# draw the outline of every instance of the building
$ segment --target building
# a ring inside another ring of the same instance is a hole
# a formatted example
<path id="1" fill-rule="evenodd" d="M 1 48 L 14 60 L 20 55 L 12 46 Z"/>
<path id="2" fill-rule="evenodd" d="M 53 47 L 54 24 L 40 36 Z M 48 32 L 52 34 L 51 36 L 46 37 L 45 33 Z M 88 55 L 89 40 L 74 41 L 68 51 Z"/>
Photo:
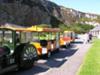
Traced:
<path id="1" fill-rule="evenodd" d="M 100 25 L 97 26 L 93 29 L 89 32 L 94 36 L 98 38 L 100 38 Z"/>

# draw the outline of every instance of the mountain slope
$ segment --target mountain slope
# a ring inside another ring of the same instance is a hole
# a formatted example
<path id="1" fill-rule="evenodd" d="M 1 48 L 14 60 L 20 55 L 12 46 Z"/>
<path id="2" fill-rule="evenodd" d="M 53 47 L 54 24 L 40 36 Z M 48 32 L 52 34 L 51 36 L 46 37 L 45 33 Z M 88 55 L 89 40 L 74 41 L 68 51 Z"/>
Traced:
<path id="1" fill-rule="evenodd" d="M 41 24 L 47 24 L 51 25 L 50 24 L 54 26 L 55 28 L 59 23 L 63 23 L 67 25 L 70 25 L 74 23 L 89 23 L 91 22 L 96 23 L 94 22 L 98 23 L 99 22 L 98 18 L 100 18 L 99 15 L 92 14 L 80 12 L 81 11 L 77 11 L 73 9 L 66 8 L 62 6 L 57 5 L 54 3 L 47 0 L 0 0 L 0 24 L 7 23 L 11 23 L 24 26 L 38 25 Z"/>

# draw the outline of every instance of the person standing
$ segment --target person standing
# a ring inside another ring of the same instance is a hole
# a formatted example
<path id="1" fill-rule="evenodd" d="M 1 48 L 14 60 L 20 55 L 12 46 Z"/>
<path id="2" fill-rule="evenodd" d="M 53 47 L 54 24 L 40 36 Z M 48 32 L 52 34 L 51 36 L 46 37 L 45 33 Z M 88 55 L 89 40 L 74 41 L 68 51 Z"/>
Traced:
<path id="1" fill-rule="evenodd" d="M 89 42 L 91 42 L 92 38 L 92 34 L 90 32 L 89 37 L 88 43 Z"/>

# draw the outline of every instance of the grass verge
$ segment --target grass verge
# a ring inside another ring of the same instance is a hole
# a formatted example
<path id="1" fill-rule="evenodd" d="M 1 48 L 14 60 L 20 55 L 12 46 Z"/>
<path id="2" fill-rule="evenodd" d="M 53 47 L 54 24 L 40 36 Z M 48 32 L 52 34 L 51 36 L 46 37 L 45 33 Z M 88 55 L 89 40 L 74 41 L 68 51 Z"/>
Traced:
<path id="1" fill-rule="evenodd" d="M 77 74 L 78 75 L 100 75 L 100 39 L 95 39 L 97 40 L 94 40 L 93 44 L 86 56 L 83 63 L 80 68 Z"/>

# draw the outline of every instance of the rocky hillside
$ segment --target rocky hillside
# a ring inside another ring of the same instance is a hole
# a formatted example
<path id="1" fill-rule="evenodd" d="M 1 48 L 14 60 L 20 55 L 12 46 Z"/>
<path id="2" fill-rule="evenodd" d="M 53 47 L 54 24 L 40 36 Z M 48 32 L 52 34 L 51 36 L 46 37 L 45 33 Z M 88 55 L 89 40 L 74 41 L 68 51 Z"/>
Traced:
<path id="1" fill-rule="evenodd" d="M 75 23 L 87 24 L 97 26 L 95 25 L 100 25 L 100 15 L 88 13 L 78 11 L 70 8 L 66 8 L 61 6 L 60 9 L 61 7 L 62 19 L 65 24 L 70 24 L 68 25 Z"/>
<path id="2" fill-rule="evenodd" d="M 54 3 L 47 0 L 0 0 L 0 24 L 7 23 L 11 23 L 24 26 L 28 26 L 42 24 L 47 24 L 51 25 L 56 26 L 60 23 L 63 23 L 67 25 L 70 25 L 77 22 L 82 23 L 96 24 L 100 21 L 98 19 L 100 18 L 99 15 L 85 13 L 78 11 L 77 11 L 73 9 L 66 8 L 62 6 L 59 6 Z"/>

